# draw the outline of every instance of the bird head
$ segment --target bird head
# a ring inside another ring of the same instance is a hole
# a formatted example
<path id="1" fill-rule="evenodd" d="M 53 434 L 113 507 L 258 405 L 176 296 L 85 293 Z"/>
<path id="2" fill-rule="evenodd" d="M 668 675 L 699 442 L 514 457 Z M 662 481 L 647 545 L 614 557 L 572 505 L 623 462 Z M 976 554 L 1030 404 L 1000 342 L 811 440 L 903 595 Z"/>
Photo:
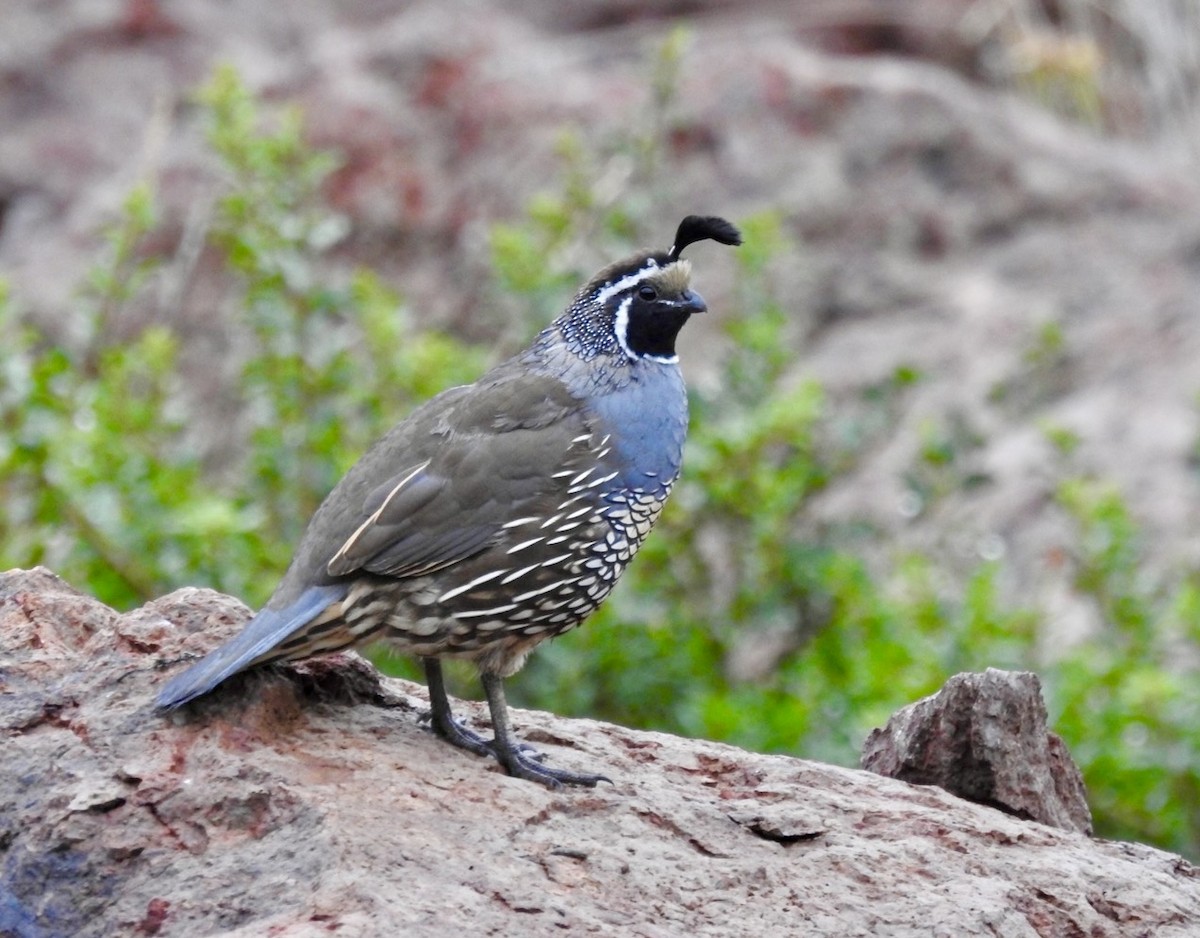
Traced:
<path id="1" fill-rule="evenodd" d="M 585 360 L 605 353 L 633 361 L 646 359 L 667 364 L 676 362 L 675 337 L 691 315 L 708 309 L 702 297 L 690 287 L 691 263 L 680 256 L 685 247 L 700 240 L 712 240 L 732 246 L 742 243 L 739 229 L 721 217 L 692 215 L 682 219 L 671 247 L 667 252 L 643 252 L 608 266 L 594 275 L 578 294 L 566 313 L 555 324 L 572 350 Z"/>

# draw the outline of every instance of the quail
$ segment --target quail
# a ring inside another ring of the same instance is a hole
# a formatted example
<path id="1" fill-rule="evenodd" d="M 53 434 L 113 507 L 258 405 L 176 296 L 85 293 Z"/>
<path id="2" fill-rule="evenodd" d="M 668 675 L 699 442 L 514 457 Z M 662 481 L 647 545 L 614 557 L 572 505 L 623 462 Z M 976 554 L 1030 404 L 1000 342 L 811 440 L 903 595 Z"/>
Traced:
<path id="1" fill-rule="evenodd" d="M 465 750 L 494 757 L 511 775 L 557 788 L 564 784 L 593 786 L 605 777 L 553 768 L 512 735 L 502 681 L 519 670 L 535 645 L 580 625 L 603 601 L 657 519 L 679 473 L 689 411 L 674 341 L 685 322 L 707 306 L 690 285 L 690 263 L 679 256 L 689 244 L 708 239 L 732 246 L 742 243 L 738 229 L 723 218 L 693 215 L 682 219 L 670 250 L 636 255 L 602 269 L 580 291 L 567 309 L 522 352 L 495 367 L 473 384 L 446 390 L 422 405 L 377 442 L 350 470 L 314 513 L 279 587 L 241 633 L 166 683 L 156 705 L 168 710 L 206 694 L 237 672 L 266 663 L 300 659 L 379 642 L 422 660 L 428 683 L 431 728 L 438 736 Z M 485 739 L 454 720 L 441 669 L 441 658 L 467 659 L 477 666 L 489 706 L 494 738 Z"/>

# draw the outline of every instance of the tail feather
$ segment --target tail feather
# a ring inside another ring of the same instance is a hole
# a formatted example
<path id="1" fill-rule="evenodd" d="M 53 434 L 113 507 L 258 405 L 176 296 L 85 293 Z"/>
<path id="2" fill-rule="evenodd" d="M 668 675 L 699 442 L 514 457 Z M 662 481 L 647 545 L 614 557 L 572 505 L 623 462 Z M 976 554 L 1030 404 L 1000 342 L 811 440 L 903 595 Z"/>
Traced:
<path id="1" fill-rule="evenodd" d="M 216 649 L 182 673 L 171 679 L 162 689 L 156 699 L 156 707 L 163 709 L 175 708 L 210 691 L 227 678 L 251 665 L 346 594 L 347 587 L 340 585 L 316 586 L 305 590 L 295 602 L 280 610 L 264 608 L 249 621 L 242 632 L 224 645 Z"/>

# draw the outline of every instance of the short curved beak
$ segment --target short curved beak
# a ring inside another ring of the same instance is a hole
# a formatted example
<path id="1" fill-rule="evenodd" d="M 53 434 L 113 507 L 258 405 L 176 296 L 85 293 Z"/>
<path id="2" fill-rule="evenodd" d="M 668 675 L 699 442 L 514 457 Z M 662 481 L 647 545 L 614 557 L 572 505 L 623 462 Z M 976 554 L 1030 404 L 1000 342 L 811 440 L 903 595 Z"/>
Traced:
<path id="1" fill-rule="evenodd" d="M 701 313 L 706 312 L 708 308 L 706 303 L 702 296 L 696 292 L 690 289 L 685 291 L 682 295 L 678 305 L 683 309 L 690 313 Z"/>

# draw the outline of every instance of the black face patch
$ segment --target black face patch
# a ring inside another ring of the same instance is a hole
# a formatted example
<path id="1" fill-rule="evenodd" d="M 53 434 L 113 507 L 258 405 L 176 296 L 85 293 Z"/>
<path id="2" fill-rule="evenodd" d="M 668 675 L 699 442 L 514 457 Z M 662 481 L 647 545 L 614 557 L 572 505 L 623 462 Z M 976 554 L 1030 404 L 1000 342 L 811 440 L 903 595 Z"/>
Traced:
<path id="1" fill-rule="evenodd" d="M 636 355 L 666 358 L 676 356 L 675 343 L 677 335 L 692 313 L 691 308 L 666 304 L 656 301 L 647 301 L 635 296 L 629 308 L 626 342 L 629 351 Z"/>
<path id="2" fill-rule="evenodd" d="M 624 317 L 624 344 L 629 353 L 638 356 L 667 359 L 676 357 L 675 340 L 680 330 L 692 314 L 705 310 L 704 301 L 691 289 L 684 290 L 682 294 L 660 297 L 653 283 L 647 283 L 631 291 Z"/>

